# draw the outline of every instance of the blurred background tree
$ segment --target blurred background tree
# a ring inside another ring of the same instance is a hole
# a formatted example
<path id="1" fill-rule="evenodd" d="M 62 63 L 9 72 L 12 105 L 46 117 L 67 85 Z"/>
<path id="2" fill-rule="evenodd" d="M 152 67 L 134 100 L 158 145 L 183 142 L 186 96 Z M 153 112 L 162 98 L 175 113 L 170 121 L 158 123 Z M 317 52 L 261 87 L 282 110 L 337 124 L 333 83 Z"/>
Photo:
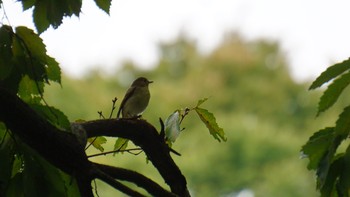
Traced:
<path id="1" fill-rule="evenodd" d="M 208 135 L 205 127 L 195 117 L 186 119 L 182 125 L 186 128 L 172 147 L 183 155 L 175 158 L 187 179 L 189 187 L 193 196 L 237 196 L 244 190 L 257 196 L 317 196 L 314 174 L 306 170 L 306 161 L 300 158 L 300 148 L 314 130 L 335 120 L 328 117 L 320 117 L 318 122 L 313 121 L 316 113 L 316 105 L 320 92 L 307 92 L 308 83 L 298 84 L 291 78 L 285 58 L 277 43 L 261 40 L 246 42 L 237 34 L 232 33 L 226 35 L 221 44 L 211 54 L 203 54 L 199 52 L 194 41 L 188 39 L 182 34 L 172 42 L 159 44 L 160 59 L 153 69 L 142 70 L 132 62 L 125 62 L 122 68 L 107 76 L 95 69 L 83 78 L 76 79 L 65 76 L 63 80 L 63 88 L 56 86 L 47 87 L 45 94 L 48 102 L 64 111 L 72 121 L 79 119 L 98 119 L 97 110 L 109 114 L 112 98 L 121 99 L 129 84 L 138 76 L 144 76 L 156 82 L 150 86 L 152 96 L 150 105 L 142 117 L 158 126 L 158 117 L 164 119 L 176 109 L 194 106 L 197 100 L 204 97 L 211 98 L 204 105 L 215 114 L 218 122 L 224 129 L 229 140 L 225 143 L 217 143 Z M 136 163 L 134 155 L 123 154 L 124 159 L 118 159 L 118 165 L 133 166 L 145 166 L 138 164 L 146 162 L 141 158 Z M 101 156 L 93 159 L 116 165 L 117 159 L 111 156 Z M 116 192 L 101 184 L 98 192 L 103 196 L 110 196 Z M 157 179 L 153 169 L 146 167 L 135 168 Z M 113 144 L 112 140 L 106 144 L 106 149 L 112 149 Z M 126 159 L 132 156 L 132 160 Z"/>

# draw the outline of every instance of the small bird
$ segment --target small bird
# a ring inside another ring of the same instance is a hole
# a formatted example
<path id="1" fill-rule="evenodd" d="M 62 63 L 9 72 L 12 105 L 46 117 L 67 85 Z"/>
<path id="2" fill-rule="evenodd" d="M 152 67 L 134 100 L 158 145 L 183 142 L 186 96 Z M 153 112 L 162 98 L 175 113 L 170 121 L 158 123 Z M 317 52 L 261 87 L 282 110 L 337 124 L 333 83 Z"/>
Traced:
<path id="1" fill-rule="evenodd" d="M 121 112 L 123 118 L 133 118 L 137 117 L 142 114 L 148 105 L 150 98 L 150 94 L 149 89 L 148 87 L 150 83 L 153 83 L 153 81 L 150 81 L 144 77 L 140 77 L 135 80 L 127 91 L 121 103 L 117 114 L 117 118 L 119 118 Z"/>

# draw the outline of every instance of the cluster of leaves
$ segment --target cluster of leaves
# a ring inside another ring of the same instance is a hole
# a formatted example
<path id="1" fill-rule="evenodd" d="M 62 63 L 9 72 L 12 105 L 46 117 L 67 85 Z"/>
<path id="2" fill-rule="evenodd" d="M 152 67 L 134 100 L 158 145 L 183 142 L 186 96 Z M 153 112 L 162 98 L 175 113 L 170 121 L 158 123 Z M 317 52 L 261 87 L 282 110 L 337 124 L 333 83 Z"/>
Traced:
<path id="1" fill-rule="evenodd" d="M 79 16 L 81 10 L 82 4 L 82 0 L 67 0 L 63 1 L 55 0 L 19 0 L 22 4 L 23 10 L 27 10 L 33 8 L 33 20 L 36 28 L 39 34 L 47 30 L 51 26 L 56 29 L 60 24 L 61 26 L 64 16 Z M 94 0 L 97 6 L 108 14 L 110 9 L 111 4 L 111 0 Z M 2 2 L 0 0 L 0 5 Z"/>
<path id="2" fill-rule="evenodd" d="M 197 114 L 201 120 L 206 126 L 213 137 L 220 142 L 222 141 L 220 140 L 226 141 L 227 139 L 225 136 L 224 130 L 217 124 L 215 116 L 210 112 L 206 109 L 199 107 L 203 103 L 208 100 L 208 98 L 204 98 L 204 99 L 199 100 L 196 106 L 192 108 L 187 108 L 183 110 L 177 110 L 168 117 L 165 122 L 165 136 L 168 143 L 169 144 L 175 142 L 181 131 L 181 129 L 180 125 L 185 116 L 188 115 L 189 112 L 194 110 Z"/>
<path id="3" fill-rule="evenodd" d="M 45 46 L 41 38 L 32 30 L 26 27 L 20 26 L 15 28 L 15 32 L 10 26 L 4 25 L 0 28 L 0 47 L 1 51 L 0 56 L 0 86 L 7 89 L 12 92 L 17 94 L 34 109 L 40 114 L 46 117 L 52 123 L 62 128 L 69 128 L 69 122 L 66 116 L 61 112 L 53 107 L 46 105 L 43 99 L 44 86 L 52 82 L 61 83 L 61 73 L 60 68 L 55 59 L 47 55 Z"/>
<path id="4" fill-rule="evenodd" d="M 69 128 L 70 124 L 66 116 L 59 110 L 51 106 L 47 105 L 43 98 L 44 88 L 45 84 L 52 82 L 61 83 L 61 72 L 58 64 L 55 59 L 47 55 L 45 46 L 41 38 L 32 30 L 26 27 L 21 26 L 17 27 L 13 30 L 11 26 L 3 25 L 0 29 L 0 87 L 17 94 L 39 114 L 56 126 L 63 129 Z M 18 141 L 14 141 L 11 131 L 8 131 L 5 126 L 1 123 L 0 132 L 0 157 L 2 161 L 0 164 L 1 171 L 0 178 L 0 185 L 1 195 L 10 196 L 23 196 L 23 194 L 36 196 L 41 194 L 36 193 L 43 188 L 47 189 L 48 194 L 58 196 L 64 196 L 68 190 L 74 195 L 78 194 L 77 186 L 73 184 L 68 187 L 69 177 L 49 164 L 25 145 Z M 36 182 L 32 181 L 35 176 Z"/>
<path id="5" fill-rule="evenodd" d="M 350 146 L 347 147 L 345 151 L 338 150 L 340 145 L 345 143 L 349 136 L 350 128 L 350 106 L 347 106 L 339 116 L 336 122 L 335 126 L 322 129 L 313 134 L 308 141 L 302 148 L 302 153 L 309 158 L 308 170 L 316 170 L 317 176 L 317 187 L 320 191 L 322 196 L 350 196 Z M 309 89 L 311 90 L 320 87 L 325 83 L 330 82 L 320 99 L 318 109 L 318 115 L 331 107 L 337 100 L 343 91 L 350 83 L 350 59 L 340 62 L 330 67 L 319 76 L 312 84 Z"/>
<path id="6" fill-rule="evenodd" d="M 78 16 L 81 11 L 82 0 L 67 1 L 47 0 L 20 0 L 24 10 L 33 8 L 33 17 L 35 26 L 38 33 L 24 26 L 14 27 L 6 25 L 0 25 L 0 87 L 17 94 L 20 98 L 28 104 L 39 114 L 56 126 L 64 130 L 70 130 L 70 125 L 69 120 L 60 110 L 48 105 L 43 97 L 44 87 L 52 82 L 61 84 L 61 71 L 58 62 L 47 54 L 45 45 L 39 35 L 51 26 L 56 29 L 62 22 L 64 16 Z M 35 152 L 20 142 L 17 142 L 11 133 L 0 121 L 0 156 L 1 160 L 6 162 L 0 162 L 0 195 L 11 196 L 21 196 L 25 195 L 34 196 L 39 196 L 38 192 L 44 192 L 50 196 L 79 196 L 78 191 L 74 181 L 44 160 Z M 198 102 L 197 106 L 193 108 L 208 128 L 211 134 L 218 140 L 222 140 L 226 141 L 223 130 L 217 124 L 213 114 L 204 109 L 199 107 L 206 99 Z M 97 5 L 108 14 L 111 3 L 111 0 L 95 0 Z M 101 144 L 105 143 L 104 137 L 90 140 L 97 149 L 104 151 Z"/>

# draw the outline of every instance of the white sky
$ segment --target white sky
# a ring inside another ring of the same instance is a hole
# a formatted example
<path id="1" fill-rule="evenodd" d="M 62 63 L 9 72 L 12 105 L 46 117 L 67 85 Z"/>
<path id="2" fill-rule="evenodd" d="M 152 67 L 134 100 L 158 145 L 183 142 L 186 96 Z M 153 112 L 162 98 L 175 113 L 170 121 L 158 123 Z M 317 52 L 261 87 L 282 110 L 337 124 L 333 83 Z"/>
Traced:
<path id="1" fill-rule="evenodd" d="M 181 31 L 186 33 L 190 38 L 195 39 L 202 52 L 209 52 L 219 44 L 224 33 L 232 31 L 238 32 L 248 40 L 253 40 L 259 38 L 265 38 L 279 41 L 282 48 L 288 59 L 293 76 L 298 80 L 303 80 L 317 75 L 333 63 L 347 59 L 350 55 L 350 11 L 350 1 L 344 0 L 250 0 L 113 0 L 109 16 L 95 6 L 93 0 L 84 0 L 81 17 L 66 18 L 61 26 L 55 30 L 50 29 L 42 34 L 45 43 L 49 54 L 57 59 L 65 73 L 75 76 L 79 76 L 92 67 L 99 65 L 107 72 L 112 71 L 126 58 L 130 58 L 137 64 L 147 67 L 155 63 L 158 57 L 157 43 L 174 39 Z M 31 12 L 22 13 L 20 4 L 10 0 L 3 0 L 10 23 L 14 26 L 25 25 L 33 28 L 31 16 Z M 0 11 L 0 17 L 4 16 Z M 2 22 L 7 23 L 3 18 Z"/>

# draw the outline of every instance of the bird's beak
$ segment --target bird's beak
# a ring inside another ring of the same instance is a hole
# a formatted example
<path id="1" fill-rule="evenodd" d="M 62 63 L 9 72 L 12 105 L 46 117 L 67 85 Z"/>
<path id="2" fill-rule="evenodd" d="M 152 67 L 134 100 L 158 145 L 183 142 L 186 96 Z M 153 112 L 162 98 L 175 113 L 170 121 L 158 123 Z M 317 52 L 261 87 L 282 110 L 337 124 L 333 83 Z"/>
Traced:
<path id="1" fill-rule="evenodd" d="M 153 81 L 148 81 L 148 83 L 153 83 Z"/>

